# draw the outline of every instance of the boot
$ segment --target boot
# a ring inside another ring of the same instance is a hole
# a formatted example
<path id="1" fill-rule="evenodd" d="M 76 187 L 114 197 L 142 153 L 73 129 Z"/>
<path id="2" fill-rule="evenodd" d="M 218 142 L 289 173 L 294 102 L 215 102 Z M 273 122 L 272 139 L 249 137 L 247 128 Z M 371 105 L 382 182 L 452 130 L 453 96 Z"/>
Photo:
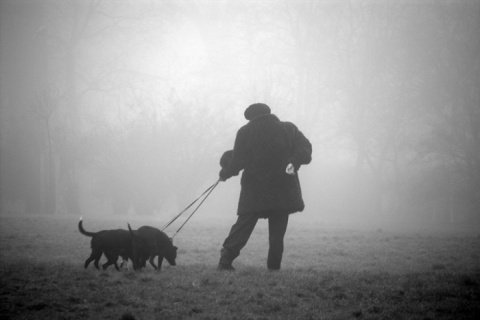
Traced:
<path id="1" fill-rule="evenodd" d="M 267 267 L 269 271 L 278 271 L 281 269 L 281 265 L 283 253 L 281 250 L 280 252 L 277 250 L 272 250 L 272 248 L 271 247 L 268 253 L 267 263 Z"/>
<path id="2" fill-rule="evenodd" d="M 223 248 L 221 250 L 221 255 L 217 268 L 217 270 L 222 271 L 234 271 L 235 269 L 232 265 L 233 260 L 232 256 L 227 249 Z"/>

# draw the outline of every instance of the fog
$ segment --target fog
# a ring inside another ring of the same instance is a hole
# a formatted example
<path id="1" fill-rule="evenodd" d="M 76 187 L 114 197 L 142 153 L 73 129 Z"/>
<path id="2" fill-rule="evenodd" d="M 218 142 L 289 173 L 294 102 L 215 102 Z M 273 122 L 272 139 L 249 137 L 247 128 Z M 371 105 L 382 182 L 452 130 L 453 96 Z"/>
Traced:
<path id="1" fill-rule="evenodd" d="M 479 226 L 480 212 L 480 1 L 394 1 L 272 0 L 254 1 L 200 0 L 196 1 L 30 0 L 0 0 L 0 54 L 0 152 L 1 214 L 151 217 L 166 223 L 218 179 L 220 155 L 233 147 L 236 131 L 246 123 L 242 113 L 249 104 L 264 101 L 281 120 L 294 122 L 313 144 L 313 162 L 299 171 L 306 209 L 294 219 L 370 225 L 394 224 L 459 225 Z M 236 177 L 219 184 L 196 214 L 204 221 L 235 215 L 241 179 Z"/>

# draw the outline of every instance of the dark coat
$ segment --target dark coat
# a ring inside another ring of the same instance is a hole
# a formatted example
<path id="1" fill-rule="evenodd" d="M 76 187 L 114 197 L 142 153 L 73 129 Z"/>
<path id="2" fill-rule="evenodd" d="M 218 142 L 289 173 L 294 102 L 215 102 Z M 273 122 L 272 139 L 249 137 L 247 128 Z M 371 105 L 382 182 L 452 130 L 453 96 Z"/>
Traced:
<path id="1" fill-rule="evenodd" d="M 298 174 L 290 175 L 286 174 L 286 168 L 289 163 L 293 164 L 296 172 L 302 164 L 307 164 L 311 162 L 312 147 L 310 142 L 297 128 L 293 123 L 280 121 L 273 113 L 255 118 L 238 130 L 233 151 L 227 151 L 221 159 L 222 169 L 221 178 L 226 179 L 238 175 L 240 171 L 244 170 L 241 180 L 241 190 L 238 207 L 238 215 L 256 213 L 261 217 L 267 218 L 272 214 L 280 212 L 291 213 L 303 211 L 304 206 Z"/>

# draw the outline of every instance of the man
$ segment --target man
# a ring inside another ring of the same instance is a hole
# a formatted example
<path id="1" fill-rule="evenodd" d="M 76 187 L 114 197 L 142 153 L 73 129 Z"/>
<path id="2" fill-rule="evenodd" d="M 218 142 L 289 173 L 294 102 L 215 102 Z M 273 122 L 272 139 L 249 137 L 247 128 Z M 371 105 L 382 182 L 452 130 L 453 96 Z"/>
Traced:
<path id="1" fill-rule="evenodd" d="M 284 247 L 283 242 L 288 222 L 289 214 L 302 211 L 304 207 L 298 175 L 300 165 L 311 163 L 312 145 L 293 123 L 280 121 L 278 117 L 274 115 L 266 104 L 257 103 L 249 106 L 243 114 L 249 122 L 238 130 L 233 150 L 225 152 L 220 162 L 222 168 L 219 174 L 221 181 L 225 181 L 243 170 L 241 181 L 241 189 L 238 207 L 238 217 L 223 245 L 218 266 L 218 270 L 234 270 L 232 263 L 246 244 L 259 218 L 267 218 L 269 225 L 269 247 L 267 265 L 268 270 L 280 270 Z"/>

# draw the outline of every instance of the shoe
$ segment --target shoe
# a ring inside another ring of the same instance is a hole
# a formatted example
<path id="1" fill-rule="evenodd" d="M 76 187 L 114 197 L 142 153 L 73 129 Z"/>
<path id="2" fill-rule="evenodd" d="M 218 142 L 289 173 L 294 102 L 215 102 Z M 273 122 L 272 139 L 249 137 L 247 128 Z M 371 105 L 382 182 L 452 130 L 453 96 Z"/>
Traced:
<path id="1" fill-rule="evenodd" d="M 236 256 L 233 256 L 227 249 L 223 248 L 221 250 L 221 254 L 220 259 L 218 263 L 217 270 L 222 271 L 234 271 L 235 269 L 232 265 L 232 261 L 234 260 Z"/>
<path id="2" fill-rule="evenodd" d="M 219 263 L 217 267 L 217 270 L 220 271 L 235 271 L 235 268 L 230 264 L 223 264 Z"/>

